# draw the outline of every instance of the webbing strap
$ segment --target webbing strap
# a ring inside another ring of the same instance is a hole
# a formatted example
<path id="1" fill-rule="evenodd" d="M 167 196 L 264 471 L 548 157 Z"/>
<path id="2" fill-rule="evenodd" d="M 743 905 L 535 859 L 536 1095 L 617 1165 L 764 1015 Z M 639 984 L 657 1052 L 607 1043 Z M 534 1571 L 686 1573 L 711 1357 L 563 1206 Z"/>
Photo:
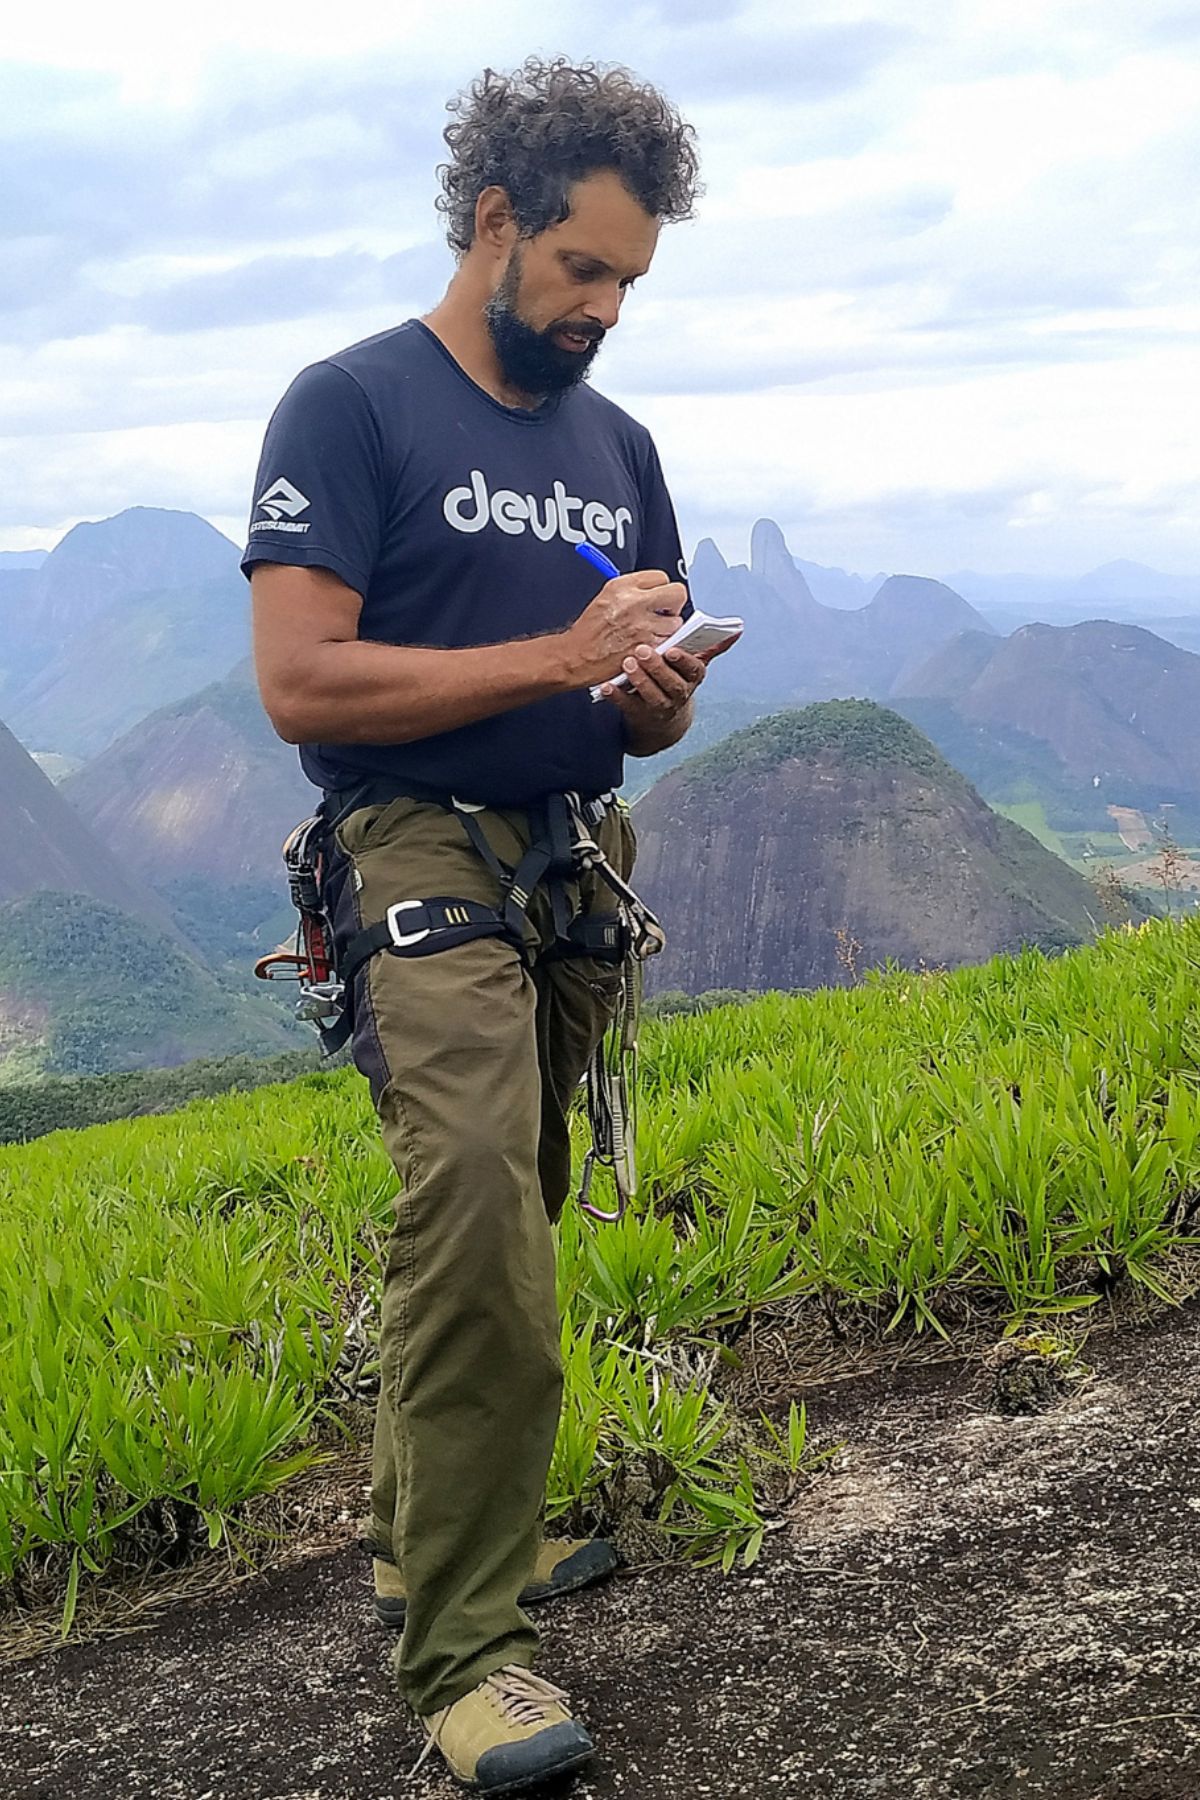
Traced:
<path id="1" fill-rule="evenodd" d="M 541 961 L 548 962 L 582 956 L 605 962 L 621 963 L 630 949 L 630 934 L 620 913 L 594 914 L 572 921 L 565 936 L 544 952 Z"/>
<path id="2" fill-rule="evenodd" d="M 501 860 L 492 847 L 483 829 L 474 813 L 456 806 L 454 810 L 470 841 L 502 889 L 506 887 L 512 875 L 512 870 Z"/>
<path id="3" fill-rule="evenodd" d="M 531 811 L 531 843 L 514 869 L 505 864 L 492 847 L 474 812 L 454 804 L 453 808 L 473 846 L 481 856 L 501 888 L 503 917 L 509 934 L 523 943 L 530 901 L 539 886 L 546 882 L 557 942 L 568 942 L 572 927 L 572 913 L 564 885 L 577 876 L 571 820 L 565 795 L 551 794 Z"/>
<path id="4" fill-rule="evenodd" d="M 389 907 L 385 919 L 359 931 L 349 939 L 339 972 L 348 989 L 360 964 L 383 949 L 402 956 L 427 956 L 485 936 L 510 936 L 507 925 L 497 909 L 472 900 L 443 896 L 424 900 L 400 901 Z"/>

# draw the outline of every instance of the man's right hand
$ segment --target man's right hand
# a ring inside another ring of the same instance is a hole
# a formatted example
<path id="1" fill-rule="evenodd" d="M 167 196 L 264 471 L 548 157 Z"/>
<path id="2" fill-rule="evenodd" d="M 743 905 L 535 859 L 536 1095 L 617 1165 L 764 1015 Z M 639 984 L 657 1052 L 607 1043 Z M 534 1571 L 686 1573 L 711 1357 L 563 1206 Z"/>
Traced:
<path id="1" fill-rule="evenodd" d="M 688 597 L 684 583 L 671 581 L 662 570 L 633 571 L 610 579 L 567 632 L 573 675 L 580 687 L 591 686 L 612 678 L 621 670 L 624 659 L 644 643 L 653 648 L 672 634 L 682 622 L 682 608 Z"/>

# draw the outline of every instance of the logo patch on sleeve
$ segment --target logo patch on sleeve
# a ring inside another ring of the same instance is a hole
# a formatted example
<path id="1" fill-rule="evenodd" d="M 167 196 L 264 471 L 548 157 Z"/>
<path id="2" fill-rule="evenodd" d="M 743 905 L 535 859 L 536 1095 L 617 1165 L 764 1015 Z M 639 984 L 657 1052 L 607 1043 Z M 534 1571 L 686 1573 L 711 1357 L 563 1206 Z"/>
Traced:
<path id="1" fill-rule="evenodd" d="M 310 521 L 298 521 L 296 516 L 308 508 L 310 502 L 294 484 L 284 478 L 279 478 L 267 488 L 257 501 L 256 508 L 267 514 L 267 518 L 256 520 L 250 527 L 250 533 L 269 531 L 303 534 L 310 529 Z"/>

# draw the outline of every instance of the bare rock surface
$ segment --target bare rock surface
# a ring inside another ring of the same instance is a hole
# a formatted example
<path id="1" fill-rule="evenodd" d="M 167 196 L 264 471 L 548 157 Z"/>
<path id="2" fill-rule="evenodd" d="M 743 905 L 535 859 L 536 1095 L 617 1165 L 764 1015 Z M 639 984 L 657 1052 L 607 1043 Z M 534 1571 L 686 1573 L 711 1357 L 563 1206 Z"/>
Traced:
<path id="1" fill-rule="evenodd" d="M 1200 1794 L 1199 1441 L 1200 1314 L 1191 1308 L 1152 1330 L 1094 1335 L 1085 1354 L 1095 1373 L 1047 1412 L 1016 1419 L 995 1413 L 978 1364 L 866 1378 L 809 1394 L 810 1425 L 819 1443 L 844 1445 L 752 1570 L 732 1576 L 677 1567 L 619 1579 L 544 1612 L 544 1670 L 568 1687 L 598 1743 L 598 1758 L 575 1784 L 541 1790 L 551 1800 L 677 1800 L 802 1795 L 831 1800 L 1183 1800 Z M 0 1793 L 31 1800 L 383 1800 L 402 1793 L 423 1800 L 456 1792 L 432 1763 L 408 1780 L 422 1738 L 390 1689 L 387 1636 L 370 1614 L 366 1558 L 351 1548 L 243 1586 L 229 1597 L 182 1607 L 154 1629 L 8 1667 L 0 1678 Z"/>

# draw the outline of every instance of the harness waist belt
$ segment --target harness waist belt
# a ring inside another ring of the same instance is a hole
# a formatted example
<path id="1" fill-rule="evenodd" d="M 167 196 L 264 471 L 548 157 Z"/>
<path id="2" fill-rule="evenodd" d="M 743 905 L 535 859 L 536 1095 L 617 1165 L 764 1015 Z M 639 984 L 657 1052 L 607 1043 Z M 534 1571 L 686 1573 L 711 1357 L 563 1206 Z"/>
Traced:
<path id="1" fill-rule="evenodd" d="M 358 808 L 373 805 L 385 805 L 398 798 L 405 797 L 457 811 L 502 810 L 534 811 L 546 804 L 550 794 L 536 795 L 521 801 L 480 802 L 452 795 L 446 790 L 407 777 L 372 776 L 351 787 L 323 791 L 324 796 L 320 810 L 331 826 Z M 579 795 L 581 804 L 588 809 L 608 804 L 615 796 L 607 792 L 589 796 Z"/>

